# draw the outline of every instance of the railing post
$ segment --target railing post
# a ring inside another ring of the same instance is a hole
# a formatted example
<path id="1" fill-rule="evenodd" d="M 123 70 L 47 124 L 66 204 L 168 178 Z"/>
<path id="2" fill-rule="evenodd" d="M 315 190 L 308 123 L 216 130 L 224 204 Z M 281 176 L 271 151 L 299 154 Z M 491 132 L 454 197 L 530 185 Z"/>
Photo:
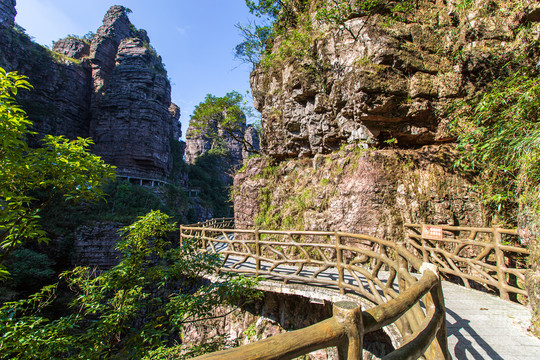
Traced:
<path id="1" fill-rule="evenodd" d="M 207 245 L 205 237 L 206 237 L 206 230 L 204 227 L 201 234 L 202 234 L 202 249 L 205 250 L 207 249 Z"/>
<path id="2" fill-rule="evenodd" d="M 256 259 L 255 257 L 256 265 L 256 276 L 259 276 L 260 268 L 260 243 L 259 245 L 260 238 L 260 234 L 258 229 L 256 229 L 254 230 L 255 238 L 255 247 Z"/>
<path id="3" fill-rule="evenodd" d="M 422 256 L 423 262 L 429 262 L 429 256 L 426 249 L 426 240 L 423 236 L 424 232 L 424 228 L 425 226 L 423 223 L 421 226 L 421 236 L 420 234 L 422 249 Z"/>
<path id="4" fill-rule="evenodd" d="M 184 245 L 183 244 L 183 225 L 180 225 L 179 232 L 180 230 L 180 240 L 179 238 L 180 242 L 180 246 Z"/>
<path id="5" fill-rule="evenodd" d="M 494 240 L 495 244 L 496 260 L 497 267 L 498 285 L 500 297 L 505 300 L 510 300 L 509 294 L 507 290 L 506 268 L 506 264 L 503 250 L 500 248 L 502 244 L 502 235 L 497 227 L 493 227 Z"/>
<path id="6" fill-rule="evenodd" d="M 363 326 L 362 312 L 357 309 L 360 306 L 355 303 L 347 301 L 342 301 L 334 304 L 333 307 L 333 315 L 336 320 L 345 327 L 347 338 L 345 342 L 338 346 L 338 355 L 340 360 L 362 360 L 363 338 L 364 333 Z"/>
<path id="7" fill-rule="evenodd" d="M 345 290 L 343 286 L 344 280 L 344 273 L 342 265 L 342 254 L 340 236 L 338 232 L 335 232 L 334 235 L 335 235 L 336 257 L 336 265 L 338 272 L 338 285 L 340 292 L 341 295 L 345 294 Z"/>
<path id="8" fill-rule="evenodd" d="M 407 259 L 402 256 L 398 253 L 397 258 L 399 270 L 403 271 L 408 273 L 408 264 Z M 406 281 L 400 276 L 398 271 L 398 280 L 399 292 L 400 294 L 404 292 L 406 290 L 407 286 Z M 398 242 L 397 245 L 398 248 L 405 248 L 404 244 L 406 244 L 403 242 Z"/>
<path id="9" fill-rule="evenodd" d="M 436 334 L 435 340 L 431 344 L 426 352 L 428 360 L 434 359 L 437 360 L 450 360 L 451 356 L 448 349 L 446 322 L 446 311 L 444 303 L 444 299 L 441 280 L 438 268 L 435 264 L 424 263 L 420 271 L 423 275 L 425 271 L 432 271 L 437 275 L 438 281 L 436 285 L 432 287 L 429 293 L 424 298 L 426 310 L 435 306 L 439 307 L 443 318 L 441 325 Z"/>
<path id="10" fill-rule="evenodd" d="M 408 262 L 406 258 L 401 256 L 398 251 L 397 258 L 398 266 L 399 270 L 397 275 L 398 281 L 399 293 L 402 294 L 406 291 L 407 287 L 407 283 L 405 279 L 401 276 L 400 272 L 404 272 L 408 273 Z M 410 316 L 405 316 L 398 320 L 401 325 L 401 330 L 406 336 L 413 333 L 410 322 L 408 320 L 409 317 L 413 316 L 411 312 Z M 398 242 L 396 247 L 405 249 L 405 242 Z"/>

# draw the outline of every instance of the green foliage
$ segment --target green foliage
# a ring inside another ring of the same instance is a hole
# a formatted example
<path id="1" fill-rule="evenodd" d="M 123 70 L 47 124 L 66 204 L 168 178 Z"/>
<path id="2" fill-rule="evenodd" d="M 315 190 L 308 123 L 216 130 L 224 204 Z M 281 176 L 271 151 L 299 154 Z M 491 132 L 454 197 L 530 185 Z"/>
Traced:
<path id="1" fill-rule="evenodd" d="M 456 8 L 457 10 L 462 12 L 470 9 L 474 6 L 476 1 L 474 0 L 460 0 L 456 2 Z"/>
<path id="2" fill-rule="evenodd" d="M 48 50 L 52 59 L 59 63 L 68 62 L 76 64 L 80 64 L 81 62 L 81 60 L 69 57 L 63 54 L 53 51 Z"/>
<path id="3" fill-rule="evenodd" d="M 202 134 L 213 141 L 212 147 L 219 147 L 224 135 L 242 145 L 247 152 L 258 153 L 258 150 L 254 148 L 254 144 L 252 144 L 244 138 L 244 134 L 246 123 L 246 115 L 251 115 L 252 111 L 250 107 L 246 106 L 246 102 L 241 94 L 236 91 L 231 91 L 221 98 L 207 93 L 204 101 L 197 105 L 191 118 L 190 123 L 194 130 L 194 133 Z"/>
<path id="4" fill-rule="evenodd" d="M 456 165 L 462 169 L 479 173 L 481 177 L 481 188 L 486 202 L 494 207 L 499 213 L 512 222 L 515 222 L 516 208 L 519 203 L 527 204 L 540 215 L 540 81 L 534 71 L 523 68 L 517 72 L 494 83 L 491 89 L 468 105 L 463 107 L 456 117 L 454 124 L 456 126 L 461 156 Z"/>
<path id="5" fill-rule="evenodd" d="M 73 34 L 69 34 L 65 39 L 71 39 L 81 41 L 89 45 L 94 37 L 95 37 L 95 33 L 91 31 L 82 36 L 77 35 Z M 65 38 L 63 38 L 59 40 L 63 40 Z M 54 46 L 54 41 L 53 44 Z"/>
<path id="6" fill-rule="evenodd" d="M 223 165 L 227 160 L 227 153 L 224 153 L 217 149 L 203 154 L 198 157 L 194 164 L 188 166 L 189 187 L 200 189 L 199 200 L 203 206 L 212 209 L 214 217 L 228 217 L 232 216 L 232 208 L 229 199 L 229 192 L 227 186 L 220 177 L 215 175 L 223 172 Z M 190 216 L 192 220 L 198 220 L 194 216 Z"/>
<path id="7" fill-rule="evenodd" d="M 329 25 L 349 34 L 354 40 L 358 41 L 363 26 L 358 29 L 353 29 L 347 22 L 353 18 L 364 17 L 368 19 L 375 14 L 379 14 L 387 16 L 389 21 L 399 21 L 403 20 L 405 15 L 409 13 L 417 4 L 417 0 L 392 1 L 386 0 L 357 0 L 353 1 L 345 0 L 331 0 L 320 7 L 317 11 L 315 18 L 316 20 Z"/>
<path id="8" fill-rule="evenodd" d="M 223 304 L 241 305 L 241 301 L 258 297 L 258 292 L 254 290 L 255 280 L 228 274 L 217 274 L 219 280 L 215 282 L 202 281 L 201 276 L 214 273 L 221 260 L 218 255 L 198 251 L 195 239 L 182 242 L 181 247 L 174 247 L 168 239 L 168 233 L 176 228 L 174 224 L 169 224 L 167 215 L 158 211 L 151 212 L 123 230 L 124 237 L 117 247 L 124 255 L 120 264 L 105 273 L 97 273 L 86 267 L 79 267 L 60 275 L 74 295 L 67 314 L 55 319 L 49 319 L 43 315 L 47 307 L 55 302 L 57 286 L 49 286 L 27 299 L 6 303 L 0 307 L 0 331 L 3 335 L 0 341 L 0 358 L 35 359 L 61 358 L 74 359 L 142 358 L 154 349 L 178 344 L 181 340 L 181 331 L 184 324 L 212 317 L 214 308 Z M 168 352 L 162 349 L 158 353 Z"/>
<path id="9" fill-rule="evenodd" d="M 358 40 L 363 27 L 356 29 L 350 26 L 349 20 L 360 17 L 369 18 L 376 14 L 384 15 L 388 21 L 402 21 L 417 6 L 417 0 L 392 1 L 388 0 L 331 0 L 326 2 L 310 0 L 285 0 L 281 1 L 265 0 L 253 1 L 245 0 L 250 12 L 263 19 L 263 26 L 252 23 L 237 26 L 244 38 L 243 42 L 236 47 L 235 56 L 243 61 L 254 64 L 261 63 L 267 68 L 280 66 L 283 62 L 291 60 L 315 62 L 313 51 L 313 40 L 318 34 L 315 23 L 325 24 L 349 34 L 354 40 Z M 306 11 L 313 3 L 317 6 L 314 19 Z M 271 48 L 275 41 L 279 41 L 277 48 Z M 322 69 L 319 63 L 315 68 Z"/>
<path id="10" fill-rule="evenodd" d="M 267 68 L 278 66 L 283 63 L 292 59 L 299 60 L 307 59 L 308 60 L 314 56 L 312 49 L 313 35 L 314 30 L 313 30 L 311 18 L 306 14 L 298 16 L 296 27 L 285 30 L 278 30 L 277 34 L 279 35 L 279 45 L 276 50 L 264 57 L 262 61 L 263 66 Z"/>
<path id="11" fill-rule="evenodd" d="M 235 47 L 235 57 L 245 63 L 249 63 L 254 67 L 260 62 L 265 54 L 266 45 L 272 34 L 272 28 L 268 25 L 258 25 L 254 22 L 251 22 L 246 25 L 238 24 L 235 25 L 239 31 L 244 41 Z"/>
<path id="12" fill-rule="evenodd" d="M 282 7 L 288 2 L 279 0 L 262 0 L 254 1 L 246 0 L 245 2 L 247 7 L 248 7 L 250 12 L 258 17 L 268 17 L 272 19 L 277 19 L 281 11 Z"/>
<path id="13" fill-rule="evenodd" d="M 0 223 L 0 263 L 13 251 L 27 241 L 47 242 L 47 238 L 39 223 L 40 213 L 53 201 L 60 198 L 66 201 L 93 201 L 104 195 L 100 185 L 114 176 L 113 167 L 104 163 L 101 159 L 87 151 L 93 141 L 80 138 L 70 141 L 60 136 L 55 137 L 48 135 L 43 139 L 41 148 L 29 148 L 25 138 L 33 133 L 29 129 L 31 123 L 27 118 L 25 112 L 16 105 L 14 99 L 20 89 L 27 89 L 31 87 L 24 77 L 13 73 L 8 73 L 0 68 L 0 136 L 2 145 L 0 149 Z M 4 266 L 0 264 L 0 280 L 8 275 Z"/>
<path id="14" fill-rule="evenodd" d="M 30 293 L 39 289 L 45 283 L 51 282 L 55 274 L 53 267 L 54 263 L 45 255 L 29 249 L 21 248 L 13 251 L 5 261 L 5 265 L 12 278 L 9 282 L 9 287 L 18 292 L 25 293 Z"/>
<path id="15" fill-rule="evenodd" d="M 68 204 L 60 200 L 52 202 L 42 216 L 40 222 L 51 238 L 62 239 L 55 252 L 54 257 L 56 261 L 66 261 L 71 251 L 71 242 L 76 229 L 82 225 L 91 225 L 96 222 L 108 221 L 127 225 L 151 210 L 159 210 L 169 215 L 177 221 L 188 222 L 186 217 L 189 207 L 189 198 L 181 186 L 167 185 L 161 188 L 150 189 L 124 181 L 117 181 L 106 184 L 103 188 L 104 194 L 102 198 L 92 203 Z"/>

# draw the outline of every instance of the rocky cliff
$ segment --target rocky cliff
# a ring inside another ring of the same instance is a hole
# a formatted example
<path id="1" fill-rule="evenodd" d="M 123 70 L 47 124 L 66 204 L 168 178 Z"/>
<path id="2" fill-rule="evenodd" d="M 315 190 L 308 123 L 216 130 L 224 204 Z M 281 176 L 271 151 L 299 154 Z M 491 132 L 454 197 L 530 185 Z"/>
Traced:
<path id="1" fill-rule="evenodd" d="M 483 208 L 478 200 L 478 195 L 467 179 L 451 171 L 453 151 L 450 146 L 425 147 L 419 150 L 367 150 L 355 145 L 350 145 L 337 152 L 327 155 L 318 155 L 311 159 L 303 158 L 276 163 L 270 158 L 253 158 L 235 178 L 235 214 L 236 226 L 294 230 L 341 231 L 358 233 L 397 241 L 404 238 L 403 223 L 424 223 L 481 226 L 483 222 Z"/>
<path id="2" fill-rule="evenodd" d="M 485 219 L 471 179 L 452 170 L 454 154 L 451 146 L 440 146 L 454 139 L 448 135 L 447 108 L 459 99 L 468 99 L 483 91 L 504 69 L 505 64 L 528 45 L 526 39 L 530 32 L 516 30 L 534 18 L 535 10 L 527 6 L 515 7 L 507 2 L 479 1 L 467 5 L 450 1 L 408 1 L 409 7 L 392 7 L 392 1 L 370 13 L 357 10 L 339 14 L 334 2 L 315 1 L 287 2 L 295 11 L 270 43 L 269 52 L 250 75 L 255 107 L 261 112 L 265 151 L 272 160 L 253 160 L 236 179 L 236 217 L 238 225 L 266 224 L 279 227 L 292 223 L 308 230 L 329 229 L 366 232 L 377 236 L 398 235 L 392 228 L 406 222 L 428 222 L 441 224 L 480 225 Z M 304 205 L 302 211 L 287 211 L 284 207 L 299 207 L 291 203 L 291 193 Z M 324 9 L 334 11 L 331 19 L 324 17 Z M 310 158 L 303 164 L 294 158 Z"/>
<path id="3" fill-rule="evenodd" d="M 21 74 L 28 76 L 34 88 L 30 91 L 21 92 L 17 98 L 34 123 L 34 130 L 41 134 L 65 135 L 69 138 L 88 137 L 89 131 L 90 113 L 91 79 L 87 61 L 68 58 L 58 53 L 52 52 L 46 48 L 32 42 L 30 38 L 18 28 L 6 27 L 0 29 L 0 66 L 9 71 L 17 71 Z"/>
<path id="4" fill-rule="evenodd" d="M 187 164 L 194 164 L 199 156 L 206 154 L 212 150 L 223 153 L 220 174 L 224 183 L 228 184 L 232 184 L 232 174 L 242 166 L 242 165 L 252 153 L 250 148 L 243 145 L 243 144 L 221 128 L 217 120 L 212 119 L 205 130 L 191 124 L 188 128 L 186 134 L 185 160 Z M 252 146 L 254 150 L 259 151 L 259 137 L 255 128 L 251 125 L 247 125 L 244 118 L 237 131 L 235 131 L 237 139 L 240 138 Z M 218 136 L 209 136 L 210 133 Z"/>
<path id="5" fill-rule="evenodd" d="M 473 177 L 454 171 L 456 155 L 448 115 L 456 104 L 466 105 L 467 101 L 483 93 L 499 78 L 511 75 L 510 62 L 538 68 L 537 46 L 540 29 L 540 7 L 533 1 L 429 1 L 373 2 L 375 11 L 349 11 L 346 1 L 290 1 L 284 11 L 290 11 L 284 21 L 278 20 L 277 36 L 268 42 L 268 52 L 250 75 L 255 107 L 261 112 L 266 158 L 252 159 L 235 178 L 235 225 L 291 229 L 352 231 L 399 241 L 403 238 L 402 224 L 407 222 L 458 225 L 489 225 L 490 221 Z M 537 262 L 539 257 L 536 220 L 523 218 L 521 226 L 523 244 L 529 237 L 533 268 L 527 279 L 531 301 L 536 308 L 537 324 L 540 324 Z"/>
<path id="6" fill-rule="evenodd" d="M 337 20 L 319 21 L 322 7 L 333 8 L 334 2 L 308 1 L 285 34 L 277 36 L 272 44 L 272 55 L 256 67 L 251 76 L 254 105 L 262 114 L 262 125 L 267 138 L 267 153 L 277 158 L 307 156 L 334 151 L 343 143 L 362 142 L 372 145 L 380 145 L 389 140 L 403 146 L 418 146 L 449 141 L 446 132 L 444 111 L 454 98 L 469 98 L 497 76 L 497 71 L 524 42 L 516 30 L 523 22 L 526 10 L 509 2 L 498 1 L 475 1 L 468 5 L 453 1 L 428 1 L 408 2 L 411 7 L 402 12 L 392 8 L 382 8 L 368 16 L 360 11 L 343 14 L 342 24 Z M 298 49 L 290 50 L 291 45 Z"/>
<path id="7" fill-rule="evenodd" d="M 91 136 L 95 143 L 93 151 L 106 161 L 117 166 L 120 176 L 165 179 L 171 174 L 173 158 L 170 141 L 177 142 L 181 134 L 179 119 L 181 113 L 177 105 L 171 103 L 170 86 L 162 61 L 150 44 L 145 31 L 136 29 L 129 20 L 127 9 L 121 6 L 112 6 L 104 16 L 103 23 L 92 39 L 66 38 L 55 43 L 52 51 L 32 42 L 20 29 L 12 28 L 15 1 L 1 0 L 0 4 L 3 18 L 0 40 L 0 66 L 9 71 L 16 71 L 27 76 L 34 87 L 32 91 L 21 95 L 19 100 L 33 122 L 35 130 L 40 134 L 64 135 L 70 138 Z"/>
<path id="8" fill-rule="evenodd" d="M 0 3 L 0 26 L 12 26 L 14 23 L 14 21 L 16 13 L 15 4 L 15 0 L 1 0 Z"/>
<path id="9" fill-rule="evenodd" d="M 185 161 L 189 164 L 193 164 L 198 157 L 217 146 L 215 139 L 211 138 L 204 132 L 190 125 L 186 133 L 186 138 Z M 232 166 L 236 168 L 244 162 L 252 153 L 242 145 L 242 143 L 234 139 L 221 129 L 215 121 L 210 127 L 215 128 L 220 140 L 223 140 L 224 143 L 218 145 L 224 145 L 230 155 L 232 162 Z M 238 135 L 254 147 L 255 151 L 259 149 L 259 137 L 257 131 L 252 125 L 246 125 L 244 122 L 238 132 Z"/>
<path id="10" fill-rule="evenodd" d="M 171 106 L 170 87 L 166 72 L 160 58 L 149 44 L 149 40 L 144 30 L 135 30 L 131 24 L 123 7 L 113 6 L 107 13 L 91 44 L 89 59 L 91 66 L 93 84 L 92 113 L 92 120 L 90 124 L 90 135 L 96 143 L 94 151 L 106 161 L 116 165 L 122 174 L 158 178 L 165 178 L 170 174 L 172 163 L 170 140 L 179 133 L 178 108 L 172 105 L 172 113 L 168 110 Z M 144 168 L 144 175 L 139 170 Z"/>

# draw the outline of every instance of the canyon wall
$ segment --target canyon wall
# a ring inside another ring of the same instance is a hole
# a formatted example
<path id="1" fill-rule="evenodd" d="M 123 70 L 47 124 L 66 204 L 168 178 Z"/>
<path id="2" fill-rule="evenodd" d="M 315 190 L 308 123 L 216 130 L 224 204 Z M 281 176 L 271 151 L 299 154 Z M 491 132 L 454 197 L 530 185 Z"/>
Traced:
<path id="1" fill-rule="evenodd" d="M 0 3 L 0 26 L 11 26 L 14 24 L 14 20 L 16 15 L 15 3 L 15 0 L 1 0 Z"/>
<path id="2" fill-rule="evenodd" d="M 527 47 L 529 33 L 515 30 L 535 11 L 515 7 L 505 2 L 479 1 L 467 8 L 450 1 L 421 1 L 402 13 L 392 8 L 369 14 L 353 13 L 340 24 L 320 21 L 321 8 L 334 6 L 327 2 L 316 0 L 296 3 L 295 20 L 270 43 L 270 53 L 251 73 L 251 83 L 255 107 L 261 112 L 264 152 L 269 158 L 251 161 L 237 177 L 235 206 L 237 226 L 299 226 L 307 230 L 330 230 L 357 231 L 398 240 L 402 223 L 415 222 L 455 225 L 485 225 L 487 218 L 472 178 L 454 171 L 455 152 L 449 130 L 448 108 L 460 99 L 467 100 L 482 92 L 501 72 L 504 64 L 514 55 Z M 303 51 L 287 52 L 290 43 L 296 44 Z M 290 202 L 295 196 L 302 209 Z"/>
<path id="3" fill-rule="evenodd" d="M 177 142 L 181 134 L 179 119 L 181 110 L 171 102 L 171 87 L 162 61 L 150 44 L 150 40 L 144 30 L 137 30 L 129 21 L 127 9 L 121 6 L 112 6 L 104 17 L 102 25 L 91 39 L 70 37 L 56 42 L 51 50 L 32 42 L 29 37 L 16 27 L 12 27 L 16 2 L 1 0 L 2 16 L 0 32 L 0 66 L 9 71 L 16 71 L 27 76 L 34 87 L 32 91 L 21 93 L 18 99 L 32 121 L 38 135 L 33 144 L 44 134 L 63 135 L 69 138 L 92 137 L 95 143 L 92 151 L 117 168 L 119 175 L 146 178 L 167 179 L 171 173 L 173 158 L 171 142 Z"/>
<path id="4" fill-rule="evenodd" d="M 250 151 L 252 146 L 255 151 L 259 151 L 259 136 L 255 128 L 251 125 L 246 125 L 245 117 L 235 135 L 236 139 L 228 133 L 221 128 L 217 120 L 210 121 L 206 131 L 190 124 L 186 133 L 186 137 L 185 160 L 187 164 L 195 164 L 197 159 L 202 155 L 214 152 L 220 154 L 221 162 L 218 175 L 225 184 L 232 184 L 234 172 L 239 169 L 253 152 Z M 250 146 L 245 146 L 242 142 L 237 139 L 244 139 Z M 217 134 L 217 138 L 210 135 L 208 134 Z"/>
<path id="5" fill-rule="evenodd" d="M 454 170 L 456 153 L 449 114 L 456 105 L 465 106 L 467 101 L 483 93 L 500 77 L 509 76 L 507 63 L 519 61 L 525 66 L 538 67 L 533 48 L 540 30 L 540 8 L 533 2 L 513 2 L 482 0 L 473 2 L 429 1 L 408 2 L 409 8 L 393 8 L 392 2 L 369 14 L 362 11 L 352 12 L 338 20 L 340 12 L 330 21 L 321 20 L 321 8 L 331 8 L 336 2 L 314 1 L 291 1 L 293 17 L 269 43 L 268 53 L 252 72 L 251 83 L 254 105 L 262 114 L 263 150 L 267 156 L 251 160 L 235 178 L 235 226 L 305 230 L 336 230 L 357 232 L 398 241 L 403 239 L 403 223 L 423 223 L 471 226 L 488 226 L 494 221 L 484 206 L 474 177 Z M 540 254 L 534 221 L 528 218 L 520 222 L 521 231 L 531 235 L 521 237 L 522 244 L 531 243 L 533 269 L 528 276 L 529 292 L 539 320 L 537 260 Z"/>
<path id="6" fill-rule="evenodd" d="M 311 159 L 303 158 L 275 163 L 273 159 L 261 157 L 252 159 L 235 178 L 235 218 L 237 227 L 250 228 L 254 226 L 274 229 L 354 232 L 397 241 L 404 239 L 403 223 L 418 223 L 481 226 L 483 222 L 483 208 L 478 199 L 478 195 L 467 179 L 452 171 L 453 148 L 448 145 L 424 148 L 417 150 L 390 149 L 386 150 L 366 150 L 356 145 L 350 145 L 337 152 L 326 155 L 318 155 Z"/>
<path id="7" fill-rule="evenodd" d="M 312 302 L 310 298 L 297 295 L 283 294 L 265 291 L 262 298 L 235 309 L 231 306 L 219 308 L 215 310 L 216 319 L 186 324 L 182 337 L 186 348 L 221 339 L 229 347 L 243 345 L 264 339 L 284 332 L 301 329 L 332 317 L 332 304 L 326 301 Z M 384 354 L 394 350 L 391 338 L 381 329 L 364 335 L 364 350 L 362 356 L 362 360 L 374 360 L 382 358 Z M 319 360 L 339 359 L 335 346 L 307 353 L 302 359 Z"/>
<path id="8" fill-rule="evenodd" d="M 524 11 L 507 2 L 479 1 L 471 9 L 456 8 L 455 1 L 417 1 L 417 7 L 405 13 L 389 13 L 382 10 L 369 16 L 354 13 L 339 26 L 316 21 L 319 7 L 333 6 L 331 2 L 311 1 L 300 11 L 304 14 L 297 16 L 295 28 L 288 29 L 290 37 L 278 35 L 272 45 L 273 58 L 257 66 L 250 76 L 255 108 L 261 112 L 268 154 L 276 158 L 307 156 L 335 151 L 344 143 L 363 142 L 369 145 L 380 145 L 390 139 L 400 146 L 420 146 L 451 141 L 446 132 L 445 108 L 456 98 L 467 98 L 475 94 L 497 76 L 497 69 L 503 66 L 517 49 L 525 45 L 516 29 L 521 25 Z M 297 56 L 286 56 L 290 43 L 306 49 L 297 50 Z M 296 41 L 305 35 L 301 26 L 311 26 L 308 40 Z"/>

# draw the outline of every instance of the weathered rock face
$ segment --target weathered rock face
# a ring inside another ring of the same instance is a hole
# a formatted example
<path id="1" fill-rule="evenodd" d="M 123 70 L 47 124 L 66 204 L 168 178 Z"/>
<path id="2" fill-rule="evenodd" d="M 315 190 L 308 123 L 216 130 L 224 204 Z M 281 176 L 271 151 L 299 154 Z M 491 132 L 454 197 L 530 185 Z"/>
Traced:
<path id="1" fill-rule="evenodd" d="M 161 61 L 150 46 L 145 31 L 134 31 L 123 7 L 113 6 L 106 14 L 103 22 L 92 42 L 90 56 L 94 90 L 92 106 L 93 117 L 90 128 L 90 136 L 97 142 L 93 150 L 106 161 L 116 165 L 121 174 L 135 176 L 148 176 L 154 178 L 163 178 L 168 176 L 172 167 L 172 158 L 170 152 L 170 139 L 178 134 L 178 120 L 168 111 L 171 105 L 170 94 L 170 85 Z"/>
<path id="2" fill-rule="evenodd" d="M 254 126 L 250 125 L 248 125 L 246 129 L 244 134 L 244 138 L 246 142 L 252 145 L 253 149 L 254 150 L 259 151 L 261 147 L 260 144 L 260 138 L 259 134 L 257 130 Z M 254 153 L 251 148 L 248 147 L 247 149 L 245 148 L 242 149 L 242 153 L 243 163 L 247 160 L 250 155 L 254 154 Z"/>
<path id="3" fill-rule="evenodd" d="M 203 344 L 215 338 L 222 337 L 226 339 L 227 345 L 232 346 L 244 345 L 257 341 L 288 331 L 304 328 L 329 318 L 332 316 L 332 305 L 327 302 L 320 304 L 311 303 L 309 298 L 292 295 L 264 292 L 264 297 L 247 306 L 232 312 L 230 307 L 216 309 L 215 314 L 217 319 L 208 321 L 186 324 L 183 335 L 183 340 L 187 347 Z M 387 353 L 394 350 L 391 340 L 383 331 L 379 330 L 365 335 L 364 342 L 363 360 L 371 360 L 380 359 Z M 331 347 L 309 353 L 305 358 L 310 360 L 339 359 L 335 347 Z"/>
<path id="4" fill-rule="evenodd" d="M 450 146 L 442 148 L 426 147 L 419 151 L 407 150 L 363 150 L 357 147 L 336 152 L 329 155 L 318 155 L 312 159 L 291 160 L 272 166 L 271 160 L 264 158 L 253 158 L 235 178 L 235 227 L 248 228 L 255 225 L 263 228 L 325 231 L 341 231 L 359 233 L 395 241 L 403 240 L 403 223 L 420 223 L 481 226 L 483 210 L 477 196 L 468 180 L 448 170 L 452 162 Z"/>
<path id="5" fill-rule="evenodd" d="M 512 32 L 520 23 L 514 6 L 503 2 L 481 1 L 467 13 L 455 9 L 455 2 L 424 1 L 402 21 L 389 20 L 385 14 L 351 18 L 345 22 L 346 29 L 330 27 L 315 21 L 309 52 L 311 56 L 286 60 L 268 68 L 259 65 L 251 74 L 251 84 L 254 97 L 254 105 L 262 114 L 262 124 L 266 138 L 266 152 L 277 159 L 328 153 L 339 148 L 340 144 L 360 141 L 379 145 L 389 139 L 396 139 L 399 145 L 416 146 L 447 141 L 443 119 L 444 107 L 454 98 L 466 98 L 476 93 L 493 74 L 492 69 L 523 42 Z M 319 1 L 311 1 L 311 7 L 307 11 L 313 19 Z M 274 42 L 273 52 L 277 53 L 281 41 L 280 37 Z"/>
<path id="6" fill-rule="evenodd" d="M 527 246 L 530 251 L 529 263 L 532 267 L 526 274 L 525 285 L 528 291 L 528 296 L 532 311 L 531 331 L 540 339 L 540 223 L 534 211 L 529 208 L 520 208 L 519 229 L 519 234 L 522 245 Z"/>
<path id="7" fill-rule="evenodd" d="M 453 141 L 449 135 L 446 107 L 480 94 L 500 76 L 507 76 L 505 65 L 511 60 L 534 66 L 533 57 L 519 58 L 515 54 L 533 54 L 540 29 L 540 7 L 533 2 L 527 1 L 518 6 L 510 2 L 494 0 L 479 0 L 466 5 L 455 1 L 418 1 L 415 8 L 397 18 L 389 18 L 390 11 L 366 16 L 353 15 L 340 26 L 331 26 L 315 21 L 317 6 L 332 6 L 336 2 L 308 1 L 304 13 L 315 23 L 304 56 L 287 56 L 279 52 L 283 37 L 275 39 L 271 51 L 280 61 L 257 66 L 250 76 L 255 107 L 262 113 L 265 152 L 277 162 L 271 163 L 264 159 L 253 159 L 235 179 L 236 192 L 235 207 L 236 225 L 317 230 L 344 230 L 397 240 L 403 240 L 402 223 L 409 222 L 477 226 L 490 224 L 484 218 L 481 202 L 468 179 L 452 171 L 452 156 L 441 152 L 440 144 Z M 540 254 L 538 240 L 539 221 L 533 217 L 520 220 L 520 239 L 531 249 L 533 269 L 528 273 L 526 282 L 536 318 L 535 330 L 540 332 L 540 319 L 537 264 Z M 351 151 L 336 151 L 346 144 L 358 143 L 375 148 L 385 146 L 386 139 L 399 148 L 415 148 L 420 150 L 369 150 L 368 155 L 351 156 Z"/>
<path id="8" fill-rule="evenodd" d="M 181 110 L 179 106 L 173 103 L 171 103 L 168 110 L 172 119 L 172 123 L 173 125 L 172 129 L 173 133 L 172 136 L 174 141 L 180 141 L 180 139 L 182 135 L 180 119 L 181 115 Z M 182 147 L 183 151 L 185 151 L 185 146 Z M 182 158 L 184 154 L 182 151 Z"/>
<path id="9" fill-rule="evenodd" d="M 71 258 L 71 263 L 76 266 L 85 266 L 96 267 L 102 270 L 110 269 L 120 262 L 120 253 L 115 250 L 115 246 L 121 239 L 119 229 L 124 225 L 117 223 L 97 223 L 91 226 L 81 226 L 75 231 L 74 251 Z"/>
<path id="10" fill-rule="evenodd" d="M 231 174 L 236 170 L 240 168 L 244 162 L 253 152 L 249 146 L 246 148 L 241 142 L 236 140 L 229 134 L 220 128 L 217 120 L 208 125 L 207 131 L 202 130 L 190 124 L 186 133 L 186 139 L 185 160 L 187 164 L 194 164 L 197 158 L 202 155 L 215 148 L 224 147 L 228 155 L 223 157 L 223 161 L 219 175 L 225 183 L 232 184 L 232 179 Z M 242 138 L 250 144 L 256 152 L 259 150 L 259 137 L 255 128 L 251 125 L 246 125 L 244 121 L 236 136 Z M 210 133 L 217 133 L 219 141 L 207 135 Z"/>
<path id="11" fill-rule="evenodd" d="M 84 61 L 80 62 L 67 59 L 56 55 L 45 48 L 32 42 L 28 36 L 9 28 L 0 28 L 0 66 L 9 71 L 17 71 L 21 74 L 28 76 L 33 87 L 32 91 L 20 91 L 18 101 L 34 123 L 34 130 L 40 134 L 64 135 L 69 138 L 88 137 L 88 131 L 90 119 L 90 108 L 91 86 L 88 64 Z"/>
<path id="12" fill-rule="evenodd" d="M 171 174 L 173 159 L 171 142 L 177 142 L 181 134 L 179 119 L 181 110 L 171 102 L 169 82 L 160 57 L 154 51 L 144 30 L 136 30 L 127 17 L 127 9 L 121 6 L 113 6 L 108 11 L 90 45 L 82 40 L 71 37 L 55 42 L 52 52 L 32 42 L 29 37 L 8 27 L 0 29 L 0 66 L 9 71 L 16 71 L 28 77 L 34 88 L 31 92 L 23 92 L 18 99 L 34 124 L 34 129 L 40 134 L 64 135 L 69 138 L 92 137 L 95 143 L 93 151 L 107 162 L 117 166 L 118 173 L 123 176 L 165 179 Z M 2 1 L 1 6 L 7 6 L 12 2 Z M 181 146 L 175 146 L 176 151 L 181 151 Z M 177 158 L 181 159 L 183 154 L 178 154 Z"/>
<path id="13" fill-rule="evenodd" d="M 0 0 L 0 27 L 3 26 L 11 26 L 14 24 L 14 20 L 16 15 L 16 8 L 15 10 L 16 1 L 14 0 Z"/>
<path id="14" fill-rule="evenodd" d="M 71 37 L 67 37 L 69 38 L 59 40 L 54 43 L 52 49 L 53 51 L 61 54 L 70 58 L 81 59 L 89 56 L 90 52 L 90 46 L 88 42 L 78 39 Z"/>
<path id="15" fill-rule="evenodd" d="M 207 131 L 202 130 L 190 124 L 186 133 L 186 145 L 185 162 L 192 165 L 199 156 L 207 152 L 217 146 L 224 146 L 229 152 L 232 167 L 237 167 L 242 164 L 244 157 L 243 147 L 242 144 L 234 139 L 218 125 L 218 121 L 216 120 L 208 124 Z M 254 137 L 253 133 L 255 132 L 252 126 L 246 126 L 245 119 L 238 131 L 238 136 L 244 138 L 247 136 Z M 207 135 L 210 133 L 217 133 L 219 140 L 224 142 L 222 144 Z M 258 149 L 258 138 L 254 138 L 257 140 L 256 149 Z"/>

